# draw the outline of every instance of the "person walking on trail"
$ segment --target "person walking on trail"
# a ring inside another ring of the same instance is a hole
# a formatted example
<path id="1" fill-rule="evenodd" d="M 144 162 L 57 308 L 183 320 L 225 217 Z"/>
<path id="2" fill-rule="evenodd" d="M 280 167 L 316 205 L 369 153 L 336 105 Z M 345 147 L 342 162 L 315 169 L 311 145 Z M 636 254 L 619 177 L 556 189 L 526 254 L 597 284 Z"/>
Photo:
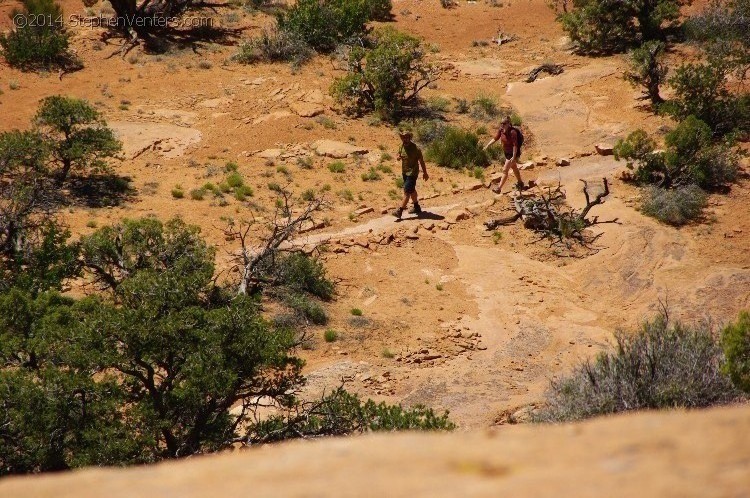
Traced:
<path id="1" fill-rule="evenodd" d="M 416 185 L 419 174 L 420 166 L 425 182 L 429 177 L 421 150 L 412 140 L 412 133 L 407 132 L 403 133 L 399 133 L 402 143 L 399 152 L 398 157 L 402 162 L 403 187 L 404 193 L 402 204 L 393 214 L 400 220 L 403 212 L 407 207 L 410 198 L 413 202 L 413 209 L 409 212 L 420 215 L 422 211 L 420 206 L 416 189 Z"/>
<path id="2" fill-rule="evenodd" d="M 499 184 L 494 190 L 497 193 L 501 193 L 504 185 L 508 178 L 509 172 L 512 169 L 517 181 L 517 186 L 519 190 L 523 190 L 523 183 L 517 163 L 520 156 L 523 140 L 521 132 L 516 128 L 512 126 L 510 116 L 506 116 L 501 123 L 501 125 L 495 137 L 485 145 L 484 150 L 486 150 L 492 145 L 498 141 L 500 141 L 503 147 L 504 155 L 506 160 L 504 166 L 503 175 Z"/>

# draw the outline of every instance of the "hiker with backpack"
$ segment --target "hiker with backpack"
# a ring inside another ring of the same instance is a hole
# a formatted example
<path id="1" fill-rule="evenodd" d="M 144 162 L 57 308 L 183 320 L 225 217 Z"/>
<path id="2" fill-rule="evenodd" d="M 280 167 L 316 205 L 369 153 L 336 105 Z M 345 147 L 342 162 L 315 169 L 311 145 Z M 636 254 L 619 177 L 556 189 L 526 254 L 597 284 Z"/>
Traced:
<path id="1" fill-rule="evenodd" d="M 508 178 L 509 171 L 512 169 L 517 181 L 517 186 L 519 190 L 523 190 L 523 183 L 517 163 L 521 153 L 521 148 L 523 144 L 523 135 L 520 130 L 512 125 L 510 116 L 506 116 L 501 123 L 501 125 L 495 137 L 485 145 L 484 150 L 486 150 L 492 145 L 498 141 L 502 144 L 506 161 L 504 166 L 503 175 L 499 184 L 493 191 L 500 194 L 504 185 Z"/>

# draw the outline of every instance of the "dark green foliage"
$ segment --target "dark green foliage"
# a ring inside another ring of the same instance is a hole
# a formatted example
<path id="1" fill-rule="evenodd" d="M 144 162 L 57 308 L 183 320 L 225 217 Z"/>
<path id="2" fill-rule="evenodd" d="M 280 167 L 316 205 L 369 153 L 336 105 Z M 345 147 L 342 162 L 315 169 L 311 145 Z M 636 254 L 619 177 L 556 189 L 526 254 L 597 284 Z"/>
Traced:
<path id="1" fill-rule="evenodd" d="M 648 185 L 641 193 L 641 212 L 662 222 L 675 226 L 681 226 L 699 217 L 706 203 L 707 197 L 701 188 L 693 184 L 672 189 L 664 189 Z"/>
<path id="2" fill-rule="evenodd" d="M 427 147 L 426 154 L 427 160 L 434 162 L 441 166 L 457 169 L 475 166 L 486 166 L 490 164 L 490 157 L 486 151 L 484 151 L 477 135 L 472 132 L 453 127 L 448 127 L 441 140 L 437 140 L 433 142 Z"/>
<path id="3" fill-rule="evenodd" d="M 238 418 L 229 414 L 230 407 L 256 396 L 268 396 L 284 407 L 293 401 L 288 392 L 301 382 L 301 361 L 289 354 L 296 342 L 293 331 L 274 328 L 261 317 L 259 304 L 254 298 L 231 295 L 214 286 L 214 251 L 200 238 L 198 230 L 176 219 L 164 225 L 150 218 L 101 229 L 82 241 L 82 260 L 97 284 L 110 291 L 101 297 L 89 297 L 78 301 L 47 292 L 34 295 L 18 286 L 0 294 L 0 366 L 0 386 L 9 386 L 0 398 L 5 406 L 3 432 L 21 436 L 16 447 L 0 446 L 0 473 L 59 469 L 88 464 L 121 464 L 146 462 L 226 448 L 237 436 L 235 427 L 247 413 Z"/>
<path id="4" fill-rule="evenodd" d="M 679 120 L 683 120 L 692 115 L 706 123 L 716 135 L 724 135 L 733 131 L 750 132 L 750 93 L 740 93 L 729 91 L 727 78 L 732 68 L 725 59 L 711 58 L 706 62 L 697 64 L 684 64 L 677 68 L 669 81 L 675 93 L 675 98 L 666 104 L 664 110 Z"/>
<path id="5" fill-rule="evenodd" d="M 654 106 L 662 103 L 663 99 L 660 94 L 660 86 L 664 79 L 667 73 L 667 67 L 662 61 L 665 46 L 662 42 L 654 41 L 647 41 L 642 46 L 631 51 L 630 56 L 630 71 L 625 73 L 625 79 L 629 81 L 634 87 L 642 87 L 648 97 Z"/>
<path id="6" fill-rule="evenodd" d="M 57 173 L 60 183 L 66 180 L 72 168 L 81 171 L 106 169 L 105 159 L 112 157 L 121 150 L 121 145 L 101 115 L 94 107 L 84 100 L 59 96 L 46 97 L 42 102 L 34 120 L 50 144 L 53 158 L 60 168 Z"/>
<path id="7" fill-rule="evenodd" d="M 68 52 L 68 46 L 69 34 L 64 30 L 63 13 L 61 7 L 52 0 L 22 0 L 23 11 L 13 10 L 10 15 L 11 19 L 21 16 L 14 21 L 15 28 L 7 34 L 0 34 L 0 44 L 3 56 L 9 65 L 25 70 L 48 69 L 54 66 L 65 66 L 73 62 L 78 64 Z"/>
<path id="8" fill-rule="evenodd" d="M 314 50 L 325 53 L 331 52 L 342 42 L 364 35 L 366 31 L 366 23 L 370 20 L 371 8 L 366 0 L 300 0 L 289 9 L 277 16 L 277 23 L 279 30 L 298 37 Z"/>
<path id="9" fill-rule="evenodd" d="M 735 386 L 746 393 L 750 394 L 750 313 L 744 310 L 739 316 L 737 321 L 726 326 L 722 331 L 721 340 L 722 346 L 727 360 L 723 366 L 725 373 L 729 375 Z"/>
<path id="10" fill-rule="evenodd" d="M 437 78 L 435 68 L 424 60 L 425 51 L 420 40 L 390 28 L 383 28 L 376 31 L 371 38 L 368 46 L 352 45 L 347 60 L 347 75 L 334 81 L 330 91 L 348 114 L 357 115 L 373 112 L 383 119 L 397 121 L 407 112 L 416 108 L 419 104 L 419 92 Z"/>
<path id="11" fill-rule="evenodd" d="M 300 253 L 292 253 L 282 256 L 276 263 L 275 277 L 277 281 L 277 285 L 281 285 L 296 292 L 307 293 L 327 301 L 334 297 L 334 283 L 327 278 L 325 268 L 320 261 Z"/>
<path id="12" fill-rule="evenodd" d="M 436 415 L 433 410 L 419 406 L 409 409 L 396 405 L 388 405 L 384 403 L 377 403 L 370 399 L 364 402 L 356 396 L 340 388 L 316 403 L 298 405 L 283 415 L 273 416 L 250 427 L 248 434 L 248 442 L 252 444 L 268 443 L 287 439 L 342 435 L 356 433 L 403 430 L 452 430 L 456 427 L 448 418 L 447 412 L 442 415 Z"/>
<path id="13" fill-rule="evenodd" d="M 557 8 L 563 9 L 558 18 L 563 28 L 582 53 L 593 54 L 620 52 L 635 44 L 643 41 L 662 38 L 666 29 L 676 24 L 679 18 L 681 5 L 690 4 L 690 0 L 571 0 L 555 0 L 551 3 Z M 569 4 L 572 8 L 568 9 Z"/>
<path id="14" fill-rule="evenodd" d="M 689 116 L 665 136 L 666 151 L 655 151 L 655 142 L 642 130 L 633 131 L 625 140 L 619 140 L 614 149 L 616 159 L 625 159 L 629 168 L 634 170 L 633 177 L 638 184 L 654 185 L 665 188 L 696 184 L 703 188 L 711 188 L 734 181 L 737 173 L 738 157 L 729 144 L 713 141 L 711 130 L 708 125 L 693 116 Z"/>
<path id="15" fill-rule="evenodd" d="M 600 354 L 593 362 L 587 361 L 579 365 L 570 376 L 553 382 L 547 396 L 547 407 L 537 416 L 540 421 L 558 422 L 574 420 L 631 410 L 675 408 L 698 408 L 727 403 L 736 399 L 739 393 L 721 372 L 722 350 L 710 331 L 705 326 L 687 327 L 677 324 L 672 325 L 663 317 L 645 323 L 637 333 L 618 333 L 613 351 Z"/>
<path id="16" fill-rule="evenodd" d="M 422 144 L 427 145 L 443 139 L 449 127 L 442 121 L 433 119 L 433 120 L 418 120 L 413 127 L 414 137 L 416 141 Z"/>

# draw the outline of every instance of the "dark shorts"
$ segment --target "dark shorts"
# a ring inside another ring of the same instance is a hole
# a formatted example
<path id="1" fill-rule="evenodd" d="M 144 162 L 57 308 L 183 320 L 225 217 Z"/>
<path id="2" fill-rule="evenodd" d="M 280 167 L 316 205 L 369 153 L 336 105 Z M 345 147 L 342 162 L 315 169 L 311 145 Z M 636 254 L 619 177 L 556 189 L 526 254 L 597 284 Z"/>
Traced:
<path id="1" fill-rule="evenodd" d="M 403 175 L 404 184 L 403 189 L 406 194 L 410 194 L 416 191 L 416 186 L 418 175 L 414 175 L 406 176 L 408 175 Z"/>
<path id="2" fill-rule="evenodd" d="M 513 158 L 513 153 L 512 151 L 508 152 L 509 151 L 504 151 L 504 153 L 506 160 L 509 160 Z M 518 153 L 518 157 L 520 160 L 521 153 L 520 149 Z"/>

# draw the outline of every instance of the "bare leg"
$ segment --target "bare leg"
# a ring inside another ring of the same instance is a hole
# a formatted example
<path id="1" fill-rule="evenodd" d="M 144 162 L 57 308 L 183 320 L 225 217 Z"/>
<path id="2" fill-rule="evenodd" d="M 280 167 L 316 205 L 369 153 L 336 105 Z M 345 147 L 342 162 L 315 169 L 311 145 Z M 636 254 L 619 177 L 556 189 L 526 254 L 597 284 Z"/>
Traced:
<path id="1" fill-rule="evenodd" d="M 511 160 L 511 167 L 517 180 L 519 184 L 522 184 L 523 182 L 521 177 L 520 172 L 516 163 L 516 161 Z"/>
<path id="2" fill-rule="evenodd" d="M 406 209 L 407 208 L 409 199 L 413 196 L 413 192 L 412 194 L 408 193 L 404 193 L 404 195 L 401 206 L 402 209 Z"/>
<path id="3" fill-rule="evenodd" d="M 506 182 L 508 178 L 509 172 L 511 165 L 511 160 L 506 160 L 503 171 L 503 175 L 499 184 L 497 188 L 496 192 L 501 193 L 502 189 Z"/>
<path id="4" fill-rule="evenodd" d="M 415 189 L 415 191 L 411 193 L 411 198 L 413 202 L 414 205 L 418 205 L 419 204 L 417 191 Z"/>

